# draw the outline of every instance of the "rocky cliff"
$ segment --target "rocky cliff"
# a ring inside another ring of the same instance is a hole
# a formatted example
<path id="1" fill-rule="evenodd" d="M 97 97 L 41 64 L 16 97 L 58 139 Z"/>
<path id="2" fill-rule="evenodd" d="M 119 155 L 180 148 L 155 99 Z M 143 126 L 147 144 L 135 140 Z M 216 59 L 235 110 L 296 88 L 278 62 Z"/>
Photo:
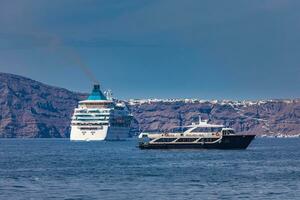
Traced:
<path id="1" fill-rule="evenodd" d="M 32 138 L 65 137 L 69 137 L 70 128 L 69 123 L 74 108 L 80 99 L 84 98 L 83 94 L 71 92 L 65 89 L 49 86 L 30 79 L 15 75 L 0 73 L 0 137 L 4 138 L 27 137 Z"/>
<path id="2" fill-rule="evenodd" d="M 296 135 L 300 134 L 300 100 L 280 100 L 258 101 L 246 101 L 242 102 L 234 101 L 187 101 L 180 101 L 172 101 L 140 102 L 131 103 L 130 107 L 137 121 L 135 126 L 142 131 L 170 130 L 175 126 L 188 125 L 193 122 L 197 122 L 200 114 L 203 119 L 209 119 L 210 122 L 219 124 L 223 124 L 227 126 L 232 127 L 238 132 L 242 132 L 248 134 L 252 133 L 262 135 Z"/>
<path id="3" fill-rule="evenodd" d="M 172 126 L 185 125 L 197 121 L 199 114 L 204 118 L 216 123 L 224 124 L 234 128 L 239 132 L 272 135 L 294 135 L 300 133 L 300 100 L 293 100 L 246 101 L 243 102 L 227 101 L 173 100 L 147 101 L 128 101 L 127 103 L 135 118 L 132 124 L 132 133 L 136 133 L 141 130 L 146 131 L 162 131 L 171 129 Z M 65 89 L 49 86 L 33 80 L 19 76 L 10 74 L 0 73 L 0 137 L 5 138 L 25 137 L 32 138 L 42 138 L 55 137 L 62 138 L 69 137 L 70 129 L 70 119 L 74 108 L 79 100 L 84 99 L 87 95 L 69 91 Z"/>

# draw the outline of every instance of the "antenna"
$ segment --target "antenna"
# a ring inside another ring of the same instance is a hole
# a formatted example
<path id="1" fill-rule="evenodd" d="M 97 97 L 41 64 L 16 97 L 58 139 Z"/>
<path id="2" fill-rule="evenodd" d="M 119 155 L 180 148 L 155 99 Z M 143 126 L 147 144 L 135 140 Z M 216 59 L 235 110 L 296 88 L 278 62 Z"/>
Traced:
<path id="1" fill-rule="evenodd" d="M 111 90 L 109 88 L 106 92 L 105 90 L 104 93 L 108 100 L 112 100 L 113 98 L 113 96 L 112 98 L 113 94 Z"/>

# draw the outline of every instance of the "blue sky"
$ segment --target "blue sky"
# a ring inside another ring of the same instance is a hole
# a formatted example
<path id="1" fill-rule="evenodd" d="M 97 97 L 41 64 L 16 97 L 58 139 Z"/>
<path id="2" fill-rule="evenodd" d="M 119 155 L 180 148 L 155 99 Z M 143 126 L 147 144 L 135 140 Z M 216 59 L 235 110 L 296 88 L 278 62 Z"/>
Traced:
<path id="1" fill-rule="evenodd" d="M 0 71 L 23 75 L 42 82 L 76 91 L 90 92 L 91 83 L 80 67 L 83 65 L 88 67 L 99 81 L 104 89 L 112 89 L 115 97 L 124 99 L 135 98 L 175 98 L 228 99 L 254 99 L 299 98 L 300 90 L 300 1 L 278 0 L 231 0 L 225 1 L 203 0 L 52 0 L 0 0 Z"/>

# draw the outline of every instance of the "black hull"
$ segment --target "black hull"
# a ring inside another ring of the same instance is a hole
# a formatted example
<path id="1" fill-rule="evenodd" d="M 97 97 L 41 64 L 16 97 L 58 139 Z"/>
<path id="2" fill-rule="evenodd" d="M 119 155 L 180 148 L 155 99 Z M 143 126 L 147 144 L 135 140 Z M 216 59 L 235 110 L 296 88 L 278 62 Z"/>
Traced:
<path id="1" fill-rule="evenodd" d="M 228 136 L 223 136 L 222 140 L 220 142 L 212 143 L 185 143 L 187 144 L 179 143 L 171 143 L 159 144 L 155 143 L 147 144 L 139 144 L 139 148 L 144 149 L 229 149 L 227 150 L 234 149 L 246 149 L 254 138 L 255 138 L 255 135 L 226 135 Z"/>

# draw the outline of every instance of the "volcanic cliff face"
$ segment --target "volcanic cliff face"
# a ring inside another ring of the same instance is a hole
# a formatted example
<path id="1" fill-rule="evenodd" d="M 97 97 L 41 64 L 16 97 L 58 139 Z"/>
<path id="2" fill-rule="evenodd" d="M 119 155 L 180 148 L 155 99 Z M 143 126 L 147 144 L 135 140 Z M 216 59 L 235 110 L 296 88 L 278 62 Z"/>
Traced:
<path id="1" fill-rule="evenodd" d="M 6 138 L 23 137 L 38 138 L 59 137 L 68 137 L 70 130 L 70 119 L 74 108 L 79 100 L 84 98 L 84 95 L 67 91 L 69 90 L 49 86 L 20 76 L 2 73 L 0 73 L 0 137 Z"/>
<path id="2" fill-rule="evenodd" d="M 170 130 L 173 126 L 184 125 L 188 125 L 193 122 L 197 122 L 199 114 L 203 118 L 209 120 L 214 123 L 223 124 L 234 128 L 239 132 L 260 134 L 275 135 L 281 134 L 286 135 L 300 134 L 300 100 L 296 100 L 248 101 L 241 102 L 227 101 L 174 100 L 164 101 L 151 101 L 147 100 L 133 101 L 128 101 L 127 103 L 135 118 L 132 124 L 132 133 L 137 133 L 140 131 L 163 131 Z M 30 79 L 15 75 L 0 73 L 0 137 L 4 138 L 25 137 L 30 138 L 69 137 L 70 131 L 70 122 L 73 111 L 77 105 L 78 101 L 86 98 L 85 94 L 71 92 L 65 89 L 49 86 Z"/>
<path id="3" fill-rule="evenodd" d="M 159 130 L 164 131 L 172 129 L 173 126 L 189 125 L 193 122 L 197 122 L 199 115 L 213 123 L 222 124 L 233 128 L 238 132 L 249 134 L 270 135 L 293 135 L 300 134 L 300 100 L 277 100 L 249 102 L 217 101 L 196 101 L 190 102 L 181 101 L 165 102 L 160 101 L 156 102 L 132 102 L 130 107 L 137 121 L 136 126 L 138 128 L 142 131 L 155 131 Z"/>

